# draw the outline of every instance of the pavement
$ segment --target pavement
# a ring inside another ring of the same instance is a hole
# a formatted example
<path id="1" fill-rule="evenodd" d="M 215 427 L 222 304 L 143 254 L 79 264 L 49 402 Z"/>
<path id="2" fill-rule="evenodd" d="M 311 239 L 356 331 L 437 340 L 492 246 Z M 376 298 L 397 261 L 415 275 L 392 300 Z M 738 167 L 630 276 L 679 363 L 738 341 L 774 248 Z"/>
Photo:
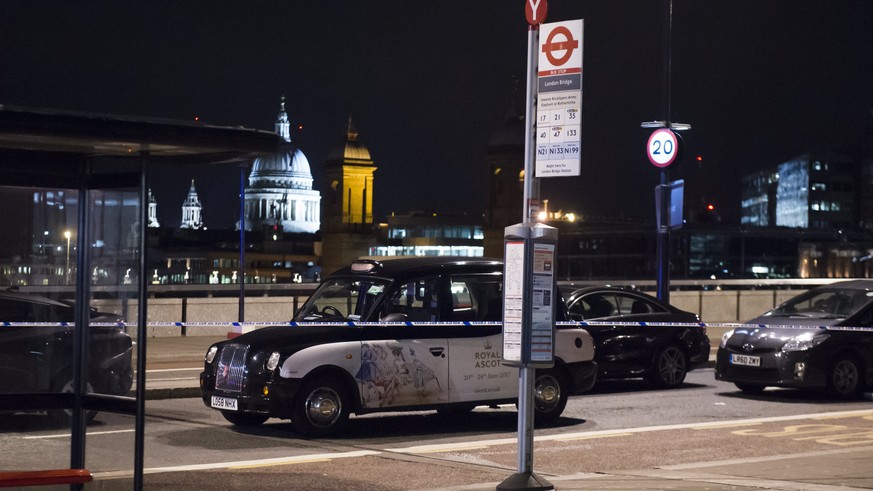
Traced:
<path id="1" fill-rule="evenodd" d="M 271 471 L 255 474 L 239 469 L 203 470 L 147 474 L 144 482 L 152 489 L 184 489 L 192 486 L 201 489 L 365 489 L 380 490 L 420 489 L 450 491 L 470 491 L 502 489 L 621 490 L 744 490 L 763 489 L 824 491 L 854 489 L 873 489 L 873 472 L 869 464 L 873 459 L 873 444 L 857 447 L 849 446 L 830 450 L 750 458 L 719 459 L 715 450 L 710 461 L 628 470 L 609 470 L 562 475 L 542 474 L 537 471 L 535 477 L 514 475 L 511 470 L 448 461 L 387 459 L 356 465 L 353 476 L 328 470 L 319 471 L 318 463 L 307 464 L 305 472 L 299 465 L 273 467 Z M 147 369 L 150 373 L 146 391 L 146 399 L 199 397 L 199 374 L 205 352 L 212 343 L 227 338 L 216 336 L 184 336 L 147 338 Z M 124 488 L 124 479 L 98 480 L 85 487 L 91 490 Z M 722 333 L 710 331 L 713 345 L 716 349 Z M 377 474 L 372 481 L 364 479 L 367 472 Z M 165 378 L 152 378 L 156 374 L 171 374 Z M 714 355 L 709 362 L 714 365 Z"/>

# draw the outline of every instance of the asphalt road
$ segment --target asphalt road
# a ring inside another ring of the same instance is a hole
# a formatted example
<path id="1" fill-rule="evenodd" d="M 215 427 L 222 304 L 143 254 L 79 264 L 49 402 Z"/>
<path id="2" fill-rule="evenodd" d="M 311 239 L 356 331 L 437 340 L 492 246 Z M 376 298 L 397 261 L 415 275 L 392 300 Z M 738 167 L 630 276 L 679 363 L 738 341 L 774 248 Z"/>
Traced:
<path id="1" fill-rule="evenodd" d="M 463 489 L 467 484 L 500 482 L 517 470 L 517 413 L 514 407 L 480 408 L 465 416 L 450 418 L 432 412 L 383 414 L 352 418 L 348 432 L 338 439 L 302 440 L 286 421 L 272 421 L 257 428 L 237 429 L 196 398 L 147 401 L 146 444 L 146 489 L 183 489 L 187 486 L 214 489 Z M 673 390 L 651 390 L 642 381 L 602 382 L 589 394 L 572 398 L 559 424 L 535 430 L 534 470 L 547 476 L 594 475 L 666 467 L 708 465 L 704 463 L 842 451 L 859 445 L 873 448 L 873 405 L 870 401 L 832 402 L 820 395 L 789 390 L 769 389 L 756 398 L 741 394 L 730 384 L 715 381 L 711 369 L 691 372 L 684 387 Z M 17 415 L 0 420 L 0 468 L 17 468 L 21 462 L 36 462 L 43 466 L 68 466 L 69 434 L 60 428 L 45 428 L 40 415 Z M 133 442 L 133 417 L 101 413 L 89 428 L 87 439 L 88 466 L 100 479 L 100 489 L 129 489 Z"/>

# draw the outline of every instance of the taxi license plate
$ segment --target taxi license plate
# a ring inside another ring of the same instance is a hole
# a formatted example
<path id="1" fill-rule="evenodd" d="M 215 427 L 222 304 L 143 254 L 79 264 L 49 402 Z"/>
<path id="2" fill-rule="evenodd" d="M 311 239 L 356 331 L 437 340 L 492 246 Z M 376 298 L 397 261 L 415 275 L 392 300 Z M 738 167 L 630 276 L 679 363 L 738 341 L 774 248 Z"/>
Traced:
<path id="1" fill-rule="evenodd" d="M 731 364 L 738 365 L 759 367 L 761 363 L 761 358 L 757 356 L 753 356 L 738 354 L 732 354 L 730 360 Z"/>
<path id="2" fill-rule="evenodd" d="M 238 402 L 235 398 L 231 398 L 216 396 L 211 396 L 211 407 L 218 409 L 236 411 L 238 410 Z"/>

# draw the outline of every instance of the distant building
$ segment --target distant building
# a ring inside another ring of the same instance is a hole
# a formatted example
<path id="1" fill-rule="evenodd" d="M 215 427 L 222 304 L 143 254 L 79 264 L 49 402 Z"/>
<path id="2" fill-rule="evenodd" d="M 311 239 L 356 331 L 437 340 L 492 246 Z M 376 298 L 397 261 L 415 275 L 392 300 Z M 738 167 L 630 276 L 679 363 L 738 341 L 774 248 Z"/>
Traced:
<path id="1" fill-rule="evenodd" d="M 861 173 L 858 181 L 859 219 L 859 228 L 866 230 L 873 230 L 873 162 L 868 162 L 861 166 Z"/>
<path id="2" fill-rule="evenodd" d="M 180 225 L 180 229 L 191 229 L 198 230 L 203 228 L 202 213 L 202 206 L 195 188 L 194 180 L 192 180 L 187 196 L 182 206 L 182 219 Z"/>
<path id="3" fill-rule="evenodd" d="M 289 233 L 315 233 L 321 228 L 321 195 L 317 190 L 313 190 L 313 179 L 308 159 L 292 140 L 290 134 L 290 125 L 283 96 L 275 125 L 276 132 L 285 140 L 279 151 L 274 155 L 255 159 L 245 192 L 245 230 L 273 230 Z"/>
<path id="4" fill-rule="evenodd" d="M 776 193 L 779 175 L 776 169 L 772 169 L 749 174 L 742 178 L 741 224 L 745 226 L 764 227 L 775 225 L 776 209 Z"/>
<path id="5" fill-rule="evenodd" d="M 524 185 L 525 117 L 518 104 L 519 96 L 517 83 L 510 103 L 500 125 L 492 135 L 485 156 L 488 186 L 486 190 L 484 255 L 491 257 L 501 257 L 503 253 L 503 239 L 505 227 L 522 221 Z"/>
<path id="6" fill-rule="evenodd" d="M 157 218 L 157 204 L 156 200 L 153 195 L 151 189 L 149 189 L 148 194 L 148 221 L 147 226 L 151 228 L 157 228 L 160 226 L 159 222 Z"/>
<path id="7" fill-rule="evenodd" d="M 481 218 L 465 216 L 446 216 L 433 213 L 414 212 L 407 215 L 393 215 L 387 218 L 387 223 L 380 227 L 380 244 L 369 249 L 369 256 L 483 256 L 484 249 L 483 244 L 484 234 Z"/>
<path id="8" fill-rule="evenodd" d="M 838 228 L 846 229 L 856 227 L 860 224 L 859 177 L 862 165 L 849 156 L 834 154 L 805 154 L 779 165 L 775 168 L 748 175 L 743 178 L 742 212 L 741 224 L 752 226 L 772 226 L 826 230 Z"/>

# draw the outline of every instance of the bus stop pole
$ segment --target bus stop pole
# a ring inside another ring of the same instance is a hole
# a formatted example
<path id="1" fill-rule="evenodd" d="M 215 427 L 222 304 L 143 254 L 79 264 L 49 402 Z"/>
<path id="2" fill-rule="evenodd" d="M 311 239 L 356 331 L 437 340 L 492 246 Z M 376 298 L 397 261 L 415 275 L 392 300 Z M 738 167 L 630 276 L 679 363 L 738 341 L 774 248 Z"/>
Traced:
<path id="1" fill-rule="evenodd" d="M 538 55 L 538 26 L 529 26 L 528 33 L 528 55 L 526 75 L 527 79 L 525 107 L 525 144 L 524 167 L 524 205 L 522 223 L 528 223 L 533 220 L 531 203 L 539 199 L 538 183 L 534 184 L 534 159 L 535 145 L 533 145 L 533 130 L 536 119 L 535 112 L 535 107 L 537 75 L 536 70 Z M 532 474 L 533 430 L 533 390 L 534 370 L 526 364 L 520 368 L 519 381 L 519 417 L 518 421 L 519 443 L 517 472 L 524 474 Z M 530 272 L 525 270 L 525 277 L 529 278 Z"/>
<path id="2" fill-rule="evenodd" d="M 551 484 L 535 475 L 533 471 L 533 416 L 535 411 L 533 394 L 535 377 L 535 369 L 528 363 L 522 363 L 519 367 L 518 432 L 517 472 L 499 484 L 496 490 L 523 490 L 555 489 Z M 528 49 L 525 121 L 524 186 L 522 225 L 529 224 L 533 221 L 531 204 L 539 201 L 539 184 L 534 177 L 534 158 L 535 146 L 533 142 L 535 119 L 535 108 L 537 89 L 537 70 L 539 30 L 537 25 L 530 25 L 528 32 Z M 525 264 L 524 278 L 531 278 L 530 264 Z M 529 290 L 529 284 L 524 287 Z"/>

